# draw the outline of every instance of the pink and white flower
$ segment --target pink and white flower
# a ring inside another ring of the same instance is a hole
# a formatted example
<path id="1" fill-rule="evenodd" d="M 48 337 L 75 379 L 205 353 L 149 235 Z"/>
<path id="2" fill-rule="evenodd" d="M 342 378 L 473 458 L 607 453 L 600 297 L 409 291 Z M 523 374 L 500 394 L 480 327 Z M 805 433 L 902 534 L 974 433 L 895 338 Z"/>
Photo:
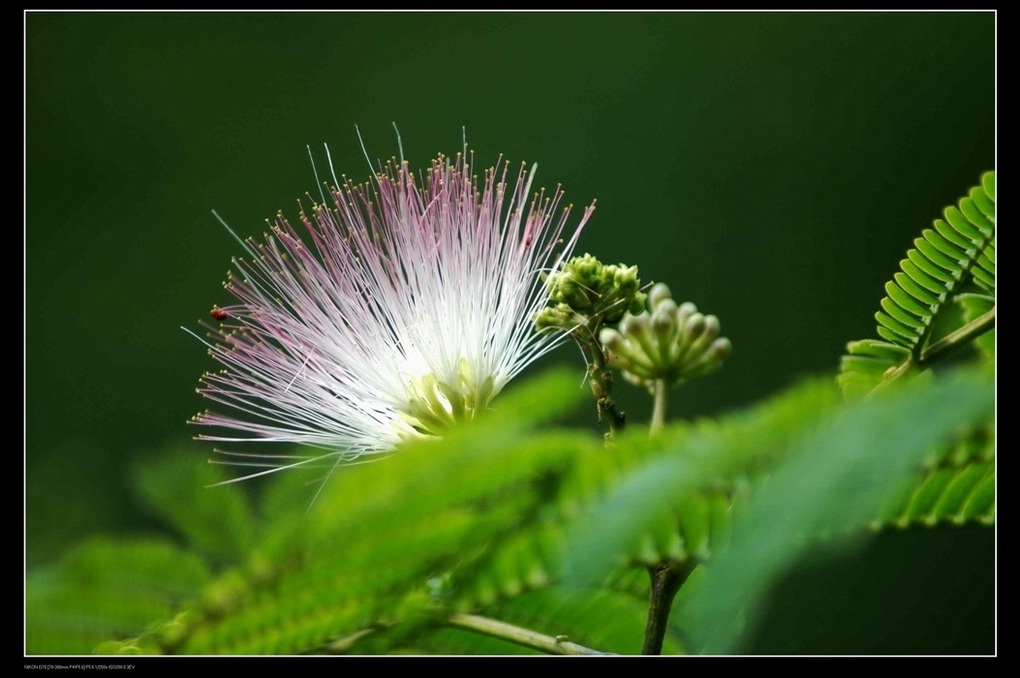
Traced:
<path id="1" fill-rule="evenodd" d="M 441 434 L 445 428 L 486 408 L 503 387 L 525 367 L 561 342 L 564 333 L 536 333 L 531 319 L 548 301 L 541 275 L 569 257 L 595 204 L 586 208 L 577 227 L 562 241 L 571 207 L 559 209 L 563 191 L 530 193 L 533 175 L 522 166 L 514 178 L 502 157 L 478 185 L 466 151 L 452 160 L 441 156 L 416 178 L 405 163 L 390 162 L 370 183 L 331 189 L 330 205 L 315 204 L 300 214 L 305 238 L 280 214 L 262 243 L 247 240 L 248 259 L 235 259 L 226 287 L 237 303 L 213 311 L 210 353 L 224 369 L 203 375 L 198 391 L 212 402 L 230 407 L 235 413 L 200 412 L 192 422 L 237 431 L 238 435 L 200 435 L 203 440 L 281 442 L 322 448 L 337 461 L 392 450 L 403 438 Z M 271 466 L 268 472 L 322 457 L 267 457 L 247 464 Z"/>

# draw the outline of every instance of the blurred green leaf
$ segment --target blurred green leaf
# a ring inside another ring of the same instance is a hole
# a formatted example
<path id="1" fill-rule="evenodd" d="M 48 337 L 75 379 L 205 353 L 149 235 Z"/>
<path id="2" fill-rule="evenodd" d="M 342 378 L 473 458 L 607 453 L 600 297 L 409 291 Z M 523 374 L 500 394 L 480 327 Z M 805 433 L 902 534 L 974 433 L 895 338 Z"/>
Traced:
<path id="1" fill-rule="evenodd" d="M 160 459 L 140 467 L 136 474 L 136 485 L 142 498 L 152 511 L 175 529 L 198 550 L 222 562 L 242 562 L 247 556 L 253 544 L 255 529 L 254 517 L 243 489 L 236 484 L 218 485 L 229 478 L 220 468 L 192 455 L 172 451 Z"/>
<path id="2" fill-rule="evenodd" d="M 137 635 L 148 627 L 170 621 L 175 614 L 197 599 L 210 576 L 207 566 L 200 558 L 169 543 L 140 539 L 117 541 L 106 538 L 96 538 L 76 546 L 54 567 L 31 573 L 26 582 L 26 653 L 31 654 L 89 654 L 103 641 Z"/>
<path id="3" fill-rule="evenodd" d="M 852 535 L 871 519 L 884 497 L 906 478 L 917 475 L 931 447 L 955 435 L 959 427 L 972 425 L 992 415 L 995 393 L 989 375 L 962 371 L 937 381 L 931 387 L 906 390 L 853 406 L 837 414 L 822 430 L 806 438 L 792 455 L 749 500 L 730 545 L 713 560 L 706 585 L 699 596 L 689 602 L 693 622 L 689 629 L 696 646 L 709 653 L 734 651 L 738 637 L 732 632 L 741 617 L 753 624 L 756 607 L 772 582 L 811 546 L 803 537 L 817 534 Z M 828 543 L 843 545 L 844 540 L 834 539 Z"/>

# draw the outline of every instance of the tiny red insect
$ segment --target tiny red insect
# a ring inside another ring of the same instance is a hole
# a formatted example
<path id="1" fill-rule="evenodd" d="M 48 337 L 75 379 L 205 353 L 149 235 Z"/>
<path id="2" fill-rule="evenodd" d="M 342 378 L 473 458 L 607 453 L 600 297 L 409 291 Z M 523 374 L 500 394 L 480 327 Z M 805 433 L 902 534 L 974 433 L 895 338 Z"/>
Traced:
<path id="1" fill-rule="evenodd" d="M 229 317 L 229 313 L 225 310 L 219 307 L 215 307 L 210 311 L 210 316 L 217 321 L 221 321 L 226 319 Z"/>

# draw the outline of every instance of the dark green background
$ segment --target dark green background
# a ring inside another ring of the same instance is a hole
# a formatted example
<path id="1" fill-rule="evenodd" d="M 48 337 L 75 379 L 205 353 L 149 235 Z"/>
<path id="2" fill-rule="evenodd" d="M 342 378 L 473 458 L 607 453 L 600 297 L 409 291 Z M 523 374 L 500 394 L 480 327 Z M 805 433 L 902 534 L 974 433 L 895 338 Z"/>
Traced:
<path id="1" fill-rule="evenodd" d="M 539 162 L 538 183 L 563 185 L 575 205 L 599 202 L 579 247 L 607 260 L 639 265 L 643 279 L 669 282 L 676 296 L 718 315 L 736 350 L 722 372 L 674 395 L 671 415 L 696 417 L 746 405 L 809 373 L 834 372 L 846 341 L 874 335 L 873 311 L 912 237 L 995 163 L 995 15 L 991 13 L 899 13 L 31 13 L 27 14 L 26 539 L 29 565 L 49 561 L 70 543 L 97 530 L 129 533 L 154 527 L 127 489 L 133 466 L 170 447 L 208 456 L 184 421 L 204 405 L 194 391 L 200 372 L 212 366 L 201 345 L 178 326 L 196 328 L 213 304 L 229 301 L 220 286 L 237 245 L 209 213 L 214 208 L 243 235 L 258 234 L 278 209 L 295 215 L 297 199 L 316 188 L 305 146 L 329 143 L 337 172 L 362 180 L 369 172 L 353 127 L 359 125 L 372 160 L 396 154 L 395 121 L 412 166 L 460 149 L 463 126 L 480 162 Z M 619 394 L 636 421 L 648 417 L 642 393 L 624 389 Z M 991 568 L 991 541 L 956 555 L 982 554 L 974 567 Z M 581 366 L 579 353 L 568 345 L 552 358 Z"/>

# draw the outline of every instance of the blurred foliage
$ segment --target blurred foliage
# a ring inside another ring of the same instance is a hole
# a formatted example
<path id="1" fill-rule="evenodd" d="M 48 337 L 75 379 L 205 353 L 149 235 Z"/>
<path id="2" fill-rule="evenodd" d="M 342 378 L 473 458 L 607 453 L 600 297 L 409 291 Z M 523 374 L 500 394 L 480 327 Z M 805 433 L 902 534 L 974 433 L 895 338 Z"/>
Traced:
<path id="1" fill-rule="evenodd" d="M 274 517 L 258 519 L 235 484 L 201 489 L 208 497 L 176 510 L 190 517 L 171 521 L 184 543 L 94 540 L 77 547 L 55 567 L 30 579 L 28 589 L 29 653 L 88 653 L 283 654 L 343 652 L 508 653 L 507 643 L 449 626 L 457 612 L 483 614 L 609 653 L 636 653 L 640 650 L 647 591 L 632 574 L 666 558 L 707 563 L 707 575 L 683 601 L 664 648 L 668 652 L 727 652 L 739 647 L 740 632 L 779 576 L 812 549 L 852 546 L 875 520 L 903 527 L 992 520 L 994 501 L 987 483 L 991 459 L 982 444 L 960 454 L 950 442 L 991 419 L 994 407 L 993 379 L 986 365 L 980 365 L 885 391 L 863 402 L 843 405 L 831 381 L 810 381 L 719 421 L 674 424 L 653 439 L 637 433 L 618 437 L 608 449 L 592 434 L 535 426 L 575 405 L 582 393 L 572 373 L 550 372 L 504 400 L 498 412 L 439 441 L 414 443 L 382 462 L 337 469 L 316 494 L 299 472 L 281 473 L 267 490 Z M 149 500 L 169 506 L 194 492 L 194 459 L 176 454 L 138 479 Z M 210 531 L 222 529 L 226 505 L 235 531 L 252 535 L 252 549 L 210 548 Z M 882 512 L 908 485 L 921 509 Z"/>

